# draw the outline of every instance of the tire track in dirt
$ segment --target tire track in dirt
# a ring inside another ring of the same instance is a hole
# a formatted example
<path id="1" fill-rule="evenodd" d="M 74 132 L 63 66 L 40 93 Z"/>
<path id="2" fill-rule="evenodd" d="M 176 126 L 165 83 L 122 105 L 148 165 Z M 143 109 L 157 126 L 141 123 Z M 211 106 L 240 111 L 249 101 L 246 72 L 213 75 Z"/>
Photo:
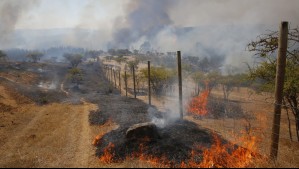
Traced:
<path id="1" fill-rule="evenodd" d="M 92 144 L 91 146 L 92 140 L 91 129 L 89 123 L 88 116 L 90 111 L 95 111 L 99 108 L 98 107 L 97 105 L 86 102 L 82 97 L 81 99 L 82 104 L 83 102 L 83 112 L 80 114 L 81 124 L 80 138 L 77 152 L 75 158 L 74 162 L 76 162 L 70 167 L 80 167 L 78 168 L 84 167 L 88 167 L 90 162 L 89 158 L 94 156 L 94 151 L 92 148 Z"/>
<path id="2" fill-rule="evenodd" d="M 10 130 L 7 141 L 1 147 L 0 152 L 1 156 L 0 161 L 0 167 L 87 167 L 91 165 L 96 165 L 97 162 L 94 153 L 92 143 L 93 137 L 91 133 L 91 128 L 89 124 L 88 116 L 90 111 L 98 109 L 97 105 L 86 102 L 82 100 L 83 104 L 78 105 L 66 104 L 53 104 L 42 106 L 31 105 L 27 113 L 33 114 L 33 118 L 25 122 L 23 122 L 16 127 Z"/>

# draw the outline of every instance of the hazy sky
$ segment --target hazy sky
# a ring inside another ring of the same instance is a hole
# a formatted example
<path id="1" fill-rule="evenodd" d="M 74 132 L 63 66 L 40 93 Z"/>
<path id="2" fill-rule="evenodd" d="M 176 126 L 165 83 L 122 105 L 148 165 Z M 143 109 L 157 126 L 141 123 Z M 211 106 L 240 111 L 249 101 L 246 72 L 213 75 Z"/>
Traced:
<path id="1" fill-rule="evenodd" d="M 0 0 L 0 49 L 13 48 L 42 49 L 55 46 L 73 46 L 96 49 L 122 48 L 139 49 L 145 41 L 151 43 L 151 50 L 156 50 L 164 52 L 181 50 L 185 54 L 194 55 L 200 57 L 221 57 L 225 58 L 225 63 L 231 65 L 245 67 L 239 63 L 247 62 L 251 60 L 252 54 L 245 50 L 247 44 L 261 34 L 265 33 L 266 30 L 278 30 L 281 21 L 289 21 L 291 28 L 299 26 L 299 0 Z M 88 31 L 80 29 L 64 29 L 64 31 L 54 30 L 51 28 L 82 28 L 93 29 Z M 15 31 L 23 29 L 51 29 L 50 31 Z M 186 29 L 183 27 L 194 27 L 191 29 Z"/>
<path id="2" fill-rule="evenodd" d="M 98 29 L 100 25 L 106 25 L 111 28 L 115 18 L 123 14 L 122 10 L 125 2 L 126 4 L 126 0 L 36 0 L 36 4 L 31 6 L 33 7 L 29 10 L 24 12 L 24 13 L 19 19 L 16 25 L 16 29 L 38 29 L 61 28 L 75 28 L 77 27 Z"/>
<path id="3" fill-rule="evenodd" d="M 299 18 L 299 12 L 298 8 L 299 4 L 299 0 L 171 0 L 173 5 L 168 10 L 169 15 L 176 25 L 185 26 L 194 26 L 206 24 L 222 23 L 235 24 L 259 24 L 263 23 L 268 24 L 277 24 L 282 20 L 287 20 L 291 22 L 298 22 Z M 16 23 L 15 28 L 20 29 L 26 28 L 27 29 L 63 28 L 81 27 L 88 28 L 99 28 L 99 25 L 107 25 L 107 29 L 114 25 L 115 19 L 119 16 L 123 16 L 128 7 L 127 5 L 131 0 L 1 0 L 2 4 L 7 1 L 13 2 L 26 1 L 33 1 L 35 4 L 31 6 L 28 10 L 22 12 L 21 16 Z M 167 0 L 160 0 L 161 3 Z"/>

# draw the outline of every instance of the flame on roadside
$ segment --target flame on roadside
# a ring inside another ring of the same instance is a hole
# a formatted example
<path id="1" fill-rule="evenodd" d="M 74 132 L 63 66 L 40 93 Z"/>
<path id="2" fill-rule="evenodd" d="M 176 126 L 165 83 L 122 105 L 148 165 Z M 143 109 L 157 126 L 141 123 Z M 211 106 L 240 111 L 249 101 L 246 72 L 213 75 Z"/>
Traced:
<path id="1" fill-rule="evenodd" d="M 209 95 L 209 91 L 210 90 L 206 89 L 204 91 L 197 96 L 193 98 L 192 99 L 189 104 L 187 108 L 188 113 L 190 113 L 196 115 L 206 115 L 208 111 L 207 110 L 207 106 L 208 100 L 207 100 Z"/>

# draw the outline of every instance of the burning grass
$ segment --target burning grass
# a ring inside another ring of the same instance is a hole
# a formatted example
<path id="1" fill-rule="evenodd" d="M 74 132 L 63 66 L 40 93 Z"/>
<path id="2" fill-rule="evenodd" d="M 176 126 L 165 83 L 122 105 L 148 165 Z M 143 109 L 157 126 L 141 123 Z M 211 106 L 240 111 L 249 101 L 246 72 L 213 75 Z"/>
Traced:
<path id="1" fill-rule="evenodd" d="M 190 113 L 197 115 L 206 115 L 207 113 L 208 112 L 206 107 L 207 107 L 209 92 L 209 90 L 207 89 L 204 91 L 196 97 L 193 98 L 189 104 L 188 107 L 187 111 Z"/>
<path id="2" fill-rule="evenodd" d="M 145 139 L 135 140 L 125 140 L 124 135 L 125 129 L 118 129 L 101 137 L 101 138 L 97 145 L 97 154 L 101 162 L 108 164 L 113 163 L 120 163 L 126 160 L 138 160 L 139 162 L 149 164 L 153 167 L 161 167 L 165 168 L 172 167 L 180 168 L 215 167 L 249 167 L 256 157 L 255 146 L 256 141 L 255 137 L 246 137 L 242 138 L 243 143 L 243 147 L 236 145 L 225 140 L 218 135 L 207 130 L 197 127 L 192 123 L 185 121 L 180 121 L 175 124 L 160 129 L 161 138 L 156 140 Z"/>

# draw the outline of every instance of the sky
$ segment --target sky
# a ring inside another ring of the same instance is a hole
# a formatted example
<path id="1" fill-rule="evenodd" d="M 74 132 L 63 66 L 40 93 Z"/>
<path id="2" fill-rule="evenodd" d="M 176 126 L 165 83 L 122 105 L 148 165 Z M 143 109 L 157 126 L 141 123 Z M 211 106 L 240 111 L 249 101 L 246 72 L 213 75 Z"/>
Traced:
<path id="1" fill-rule="evenodd" d="M 113 2 L 106 0 L 37 0 L 31 9 L 25 12 L 20 18 L 16 25 L 16 29 L 41 29 L 64 28 L 75 28 L 77 27 L 93 29 L 99 29 L 98 25 L 104 24 L 109 25 L 108 28 L 110 28 L 112 21 L 118 16 L 122 14 L 122 7 L 126 0 L 112 0 Z"/>
<path id="2" fill-rule="evenodd" d="M 0 0 L 0 49 L 15 48 L 41 49 L 58 46 L 73 46 L 94 49 L 124 48 L 135 49 L 140 49 L 145 42 L 150 42 L 148 49 L 164 52 L 181 50 L 185 54 L 201 57 L 224 57 L 226 63 L 237 66 L 244 62 L 250 61 L 252 55 L 246 51 L 246 46 L 250 41 L 255 40 L 258 35 L 265 33 L 269 30 L 278 31 L 281 21 L 288 21 L 291 28 L 299 26 L 299 0 Z"/>
<path id="3" fill-rule="evenodd" d="M 299 12 L 297 8 L 299 4 L 298 0 L 172 0 L 174 4 L 168 12 L 175 25 L 186 26 L 190 26 L 207 25 L 217 23 L 242 24 L 260 24 L 264 22 L 267 24 L 277 25 L 281 20 L 287 20 L 290 22 L 298 22 L 299 16 Z M 99 25 L 106 24 L 110 29 L 116 18 L 125 14 L 125 11 L 130 0 L 1 0 L 2 4 L 6 2 L 15 3 L 22 1 L 26 2 L 31 1 L 33 2 L 30 9 L 24 11 L 16 24 L 16 29 L 38 29 L 61 28 L 73 28 L 79 25 L 84 28 L 99 28 Z M 168 0 L 158 0 L 158 4 Z"/>

